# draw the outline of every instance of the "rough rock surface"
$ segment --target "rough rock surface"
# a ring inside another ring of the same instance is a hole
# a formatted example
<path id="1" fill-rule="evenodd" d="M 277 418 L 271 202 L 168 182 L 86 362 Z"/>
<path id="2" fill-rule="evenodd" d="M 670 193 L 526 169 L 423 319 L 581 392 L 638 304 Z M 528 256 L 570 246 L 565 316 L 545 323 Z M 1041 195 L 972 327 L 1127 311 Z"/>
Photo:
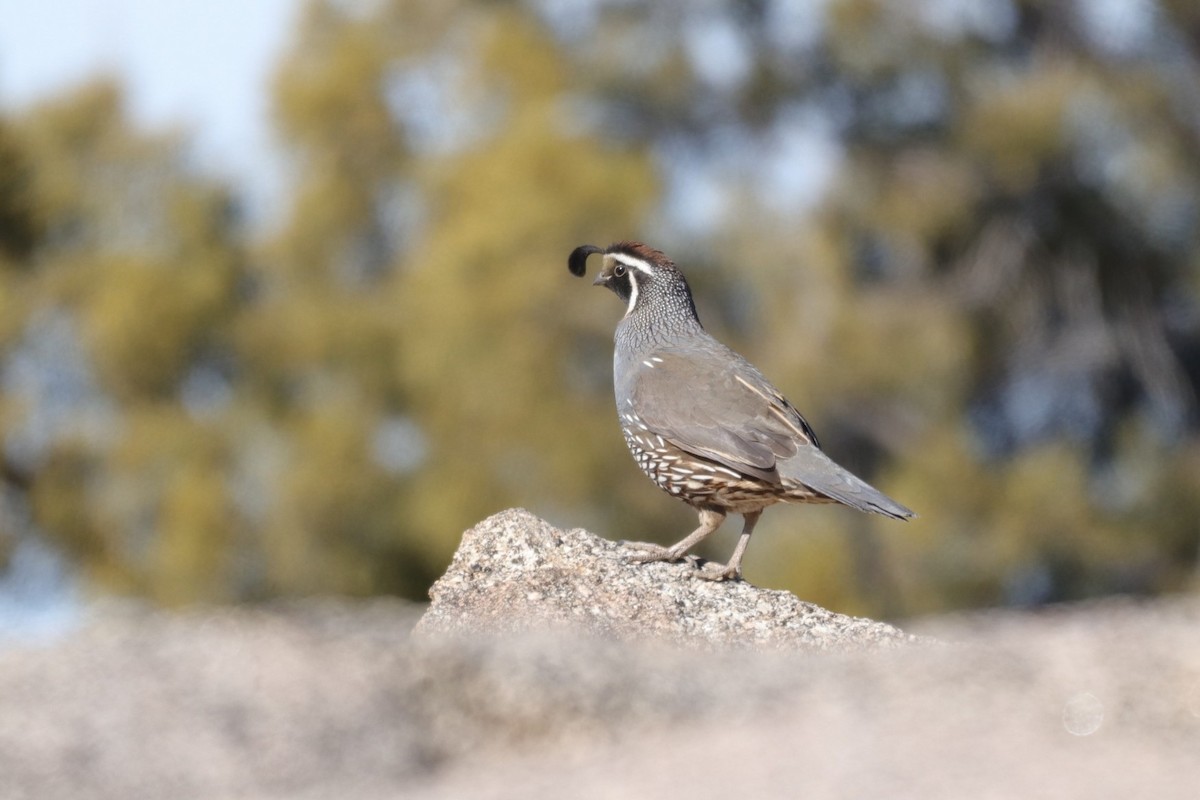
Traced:
<path id="1" fill-rule="evenodd" d="M 510 509 L 488 518 L 466 532 L 448 571 L 431 589 L 432 604 L 416 629 L 420 633 L 510 632 L 550 627 L 577 629 L 624 638 L 658 637 L 689 644 L 712 645 L 736 644 L 832 650 L 892 647 L 917 641 L 891 625 L 837 614 L 801 600 L 787 592 L 762 589 L 744 582 L 713 582 L 691 578 L 692 564 L 631 564 L 623 546 L 580 529 L 561 530 L 523 509 Z"/>
<path id="2" fill-rule="evenodd" d="M 0 649 L 0 799 L 116 798 L 371 799 L 522 798 L 579 798 L 876 797 L 899 798 L 1195 798 L 1200 775 L 1200 597 L 1146 603 L 1115 600 L 1031 614 L 988 614 L 909 623 L 949 646 L 812 647 L 811 634 L 797 634 L 792 643 L 722 634 L 715 640 L 685 629 L 681 641 L 707 645 L 679 647 L 680 629 L 666 612 L 645 616 L 656 626 L 641 637 L 604 614 L 585 615 L 583 629 L 531 630 L 510 618 L 535 607 L 556 623 L 576 619 L 509 586 L 516 608 L 482 617 L 442 610 L 426 615 L 419 638 L 409 634 L 422 608 L 393 601 L 307 601 L 290 605 L 166 613 L 125 606 L 97 605 L 85 627 L 59 642 Z M 678 587 L 661 577 L 657 591 L 728 591 L 734 600 L 753 588 L 692 582 Z M 667 577 L 684 567 L 652 567 Z M 586 541 L 560 531 L 563 542 Z"/>

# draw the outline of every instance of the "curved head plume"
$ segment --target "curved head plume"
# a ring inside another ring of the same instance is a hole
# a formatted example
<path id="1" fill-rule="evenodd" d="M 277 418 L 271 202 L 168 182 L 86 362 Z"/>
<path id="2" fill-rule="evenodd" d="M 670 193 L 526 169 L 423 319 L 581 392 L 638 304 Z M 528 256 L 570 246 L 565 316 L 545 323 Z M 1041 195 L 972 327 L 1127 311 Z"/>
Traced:
<path id="1" fill-rule="evenodd" d="M 593 285 L 608 288 L 627 304 L 626 318 L 648 298 L 656 313 L 676 313 L 682 319 L 698 323 L 689 287 L 685 278 L 665 254 L 641 242 L 627 240 L 615 242 L 606 248 L 589 245 L 577 246 L 569 255 L 568 268 L 575 276 L 584 277 L 588 256 L 595 254 L 602 254 L 604 262 Z"/>
<path id="2" fill-rule="evenodd" d="M 589 255 L 606 252 L 602 248 L 591 245 L 583 245 L 574 249 L 571 253 L 568 260 L 568 267 L 571 273 L 578 277 L 584 277 L 586 270 L 586 261 Z"/>

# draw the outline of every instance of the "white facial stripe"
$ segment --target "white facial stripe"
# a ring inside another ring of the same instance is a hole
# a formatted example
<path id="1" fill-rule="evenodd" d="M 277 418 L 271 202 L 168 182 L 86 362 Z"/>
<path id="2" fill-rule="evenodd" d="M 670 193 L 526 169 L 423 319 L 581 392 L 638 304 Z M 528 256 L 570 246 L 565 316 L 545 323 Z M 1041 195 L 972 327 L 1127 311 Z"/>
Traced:
<path id="1" fill-rule="evenodd" d="M 640 259 L 621 253 L 612 253 L 607 256 L 630 268 L 635 269 L 649 276 L 652 271 L 650 265 L 646 262 Z"/>
<path id="2" fill-rule="evenodd" d="M 633 275 L 629 275 L 630 295 L 627 310 L 624 316 L 628 317 L 635 307 L 637 303 L 638 295 L 638 282 Z"/>
<path id="3" fill-rule="evenodd" d="M 652 273 L 650 265 L 645 261 L 623 253 L 608 253 L 605 258 L 611 259 L 629 268 L 648 276 Z M 627 310 L 625 316 L 630 316 L 637 303 L 639 290 L 638 285 L 638 279 L 631 273 L 629 274 L 630 294 Z"/>

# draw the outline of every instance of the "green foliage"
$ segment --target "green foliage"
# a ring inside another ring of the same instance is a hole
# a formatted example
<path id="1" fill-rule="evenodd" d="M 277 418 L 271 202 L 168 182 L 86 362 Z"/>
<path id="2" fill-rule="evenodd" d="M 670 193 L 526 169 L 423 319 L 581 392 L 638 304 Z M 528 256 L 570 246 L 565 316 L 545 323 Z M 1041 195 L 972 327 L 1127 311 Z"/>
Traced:
<path id="1" fill-rule="evenodd" d="M 5 286 L 14 311 L 6 337 L 10 349 L 34 346 L 37 335 L 22 329 L 56 314 L 72 320 L 72 340 L 58 343 L 57 359 L 38 365 L 49 376 L 79 359 L 89 374 L 75 376 L 86 395 L 73 398 L 73 417 L 52 423 L 37 407 L 64 401 L 24 389 L 7 396 L 3 424 L 9 436 L 52 434 L 50 440 L 8 467 L 12 481 L 27 488 L 36 524 L 81 561 L 86 573 L 106 587 L 143 593 L 168 603 L 233 597 L 220 564 L 232 560 L 233 518 L 227 511 L 226 464 L 213 454 L 221 450 L 226 432 L 191 418 L 179 404 L 181 383 L 202 357 L 221 347 L 222 325 L 231 316 L 240 258 L 229 221 L 227 195 L 209 181 L 189 174 L 181 141 L 175 137 L 147 137 L 133 131 L 126 120 L 119 91 L 110 83 L 98 83 L 34 110 L 24 119 L 9 123 L 14 147 L 25 170 L 19 184 L 37 222 L 37 239 Z"/>
<path id="2" fill-rule="evenodd" d="M 7 270 L 16 266 L 29 255 L 42 233 L 42 222 L 39 218 L 37 199 L 34 195 L 32 168 L 16 137 L 7 124 L 0 122 L 0 268 Z"/>
<path id="3" fill-rule="evenodd" d="M 0 123 L 0 344 L 7 366 L 39 356 L 46 378 L 8 380 L 0 406 L 7 483 L 29 503 L 37 528 L 74 557 L 97 586 L 176 604 L 322 592 L 421 595 L 447 562 L 463 527 L 510 504 L 619 537 L 677 540 L 695 517 L 647 483 L 630 461 L 615 424 L 610 382 L 611 332 L 622 309 L 563 268 L 572 246 L 641 237 L 671 252 L 690 275 L 705 324 L 762 367 L 808 416 L 830 454 L 921 513 L 906 526 L 833 508 L 771 510 L 746 559 L 747 576 L 849 612 L 894 616 L 953 608 L 1195 588 L 1200 540 L 1200 446 L 1196 437 L 1200 242 L 1192 222 L 1200 197 L 1192 104 L 1200 61 L 1178 35 L 1172 51 L 1110 52 L 1086 37 L 1080 11 L 1015 3 L 1011 25 L 920 3 L 836 0 L 798 37 L 774 5 L 597 4 L 595 19 L 560 17 L 555 4 L 387 1 L 371 3 L 310 2 L 273 82 L 273 114 L 293 179 L 288 201 L 271 230 L 243 230 L 229 189 L 190 168 L 185 135 L 140 132 L 126 116 L 119 86 L 99 80 Z M 809 204 L 780 200 L 779 175 L 811 152 L 770 160 L 809 115 L 827 123 L 831 179 Z M 689 227 L 671 210 L 704 202 L 703 178 L 717 181 L 724 210 L 715 221 Z M 1155 24 L 1178 33 L 1197 25 L 1191 5 L 1162 2 Z M 714 73 L 724 36 L 743 43 L 744 69 L 726 80 Z M 733 541 L 728 534 L 709 552 L 723 558 Z"/>
<path id="4" fill-rule="evenodd" d="M 201 265 L 191 270 L 184 264 L 151 264 L 128 260 L 93 265 L 89 268 L 108 274 L 95 280 L 94 293 L 84 300 L 84 332 L 104 385 L 122 402 L 134 402 L 140 398 L 166 399 L 174 391 L 207 332 L 212 328 L 229 290 L 228 279 L 216 270 Z"/>
<path id="5" fill-rule="evenodd" d="M 392 291 L 404 341 L 422 343 L 403 352 L 398 364 L 415 413 L 431 435 L 431 464 L 416 478 L 419 501 L 409 508 L 421 536 L 453 546 L 455 532 L 500 505 L 512 503 L 571 507 L 586 501 L 604 466 L 591 456 L 605 439 L 613 439 L 609 398 L 564 390 L 563 376 L 570 371 L 580 337 L 595 336 L 597 314 L 575 319 L 563 314 L 566 292 L 584 289 L 570 280 L 563 266 L 563 253 L 596 230 L 631 230 L 654 190 L 646 159 L 606 148 L 567 129 L 560 110 L 569 67 L 545 34 L 509 12 L 477 28 L 480 73 L 492 84 L 485 91 L 506 98 L 505 120 L 487 144 L 431 164 L 430 229 L 400 268 Z"/>

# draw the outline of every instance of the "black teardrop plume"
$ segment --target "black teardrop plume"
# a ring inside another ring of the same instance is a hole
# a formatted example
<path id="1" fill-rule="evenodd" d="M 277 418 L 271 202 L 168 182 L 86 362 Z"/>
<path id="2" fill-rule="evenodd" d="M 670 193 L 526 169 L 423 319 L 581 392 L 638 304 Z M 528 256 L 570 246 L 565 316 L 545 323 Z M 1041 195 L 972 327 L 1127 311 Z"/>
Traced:
<path id="1" fill-rule="evenodd" d="M 568 262 L 568 267 L 571 273 L 579 277 L 584 277 L 586 270 L 586 261 L 589 255 L 604 252 L 602 248 L 591 245 L 584 245 L 576 248 L 571 252 Z"/>

